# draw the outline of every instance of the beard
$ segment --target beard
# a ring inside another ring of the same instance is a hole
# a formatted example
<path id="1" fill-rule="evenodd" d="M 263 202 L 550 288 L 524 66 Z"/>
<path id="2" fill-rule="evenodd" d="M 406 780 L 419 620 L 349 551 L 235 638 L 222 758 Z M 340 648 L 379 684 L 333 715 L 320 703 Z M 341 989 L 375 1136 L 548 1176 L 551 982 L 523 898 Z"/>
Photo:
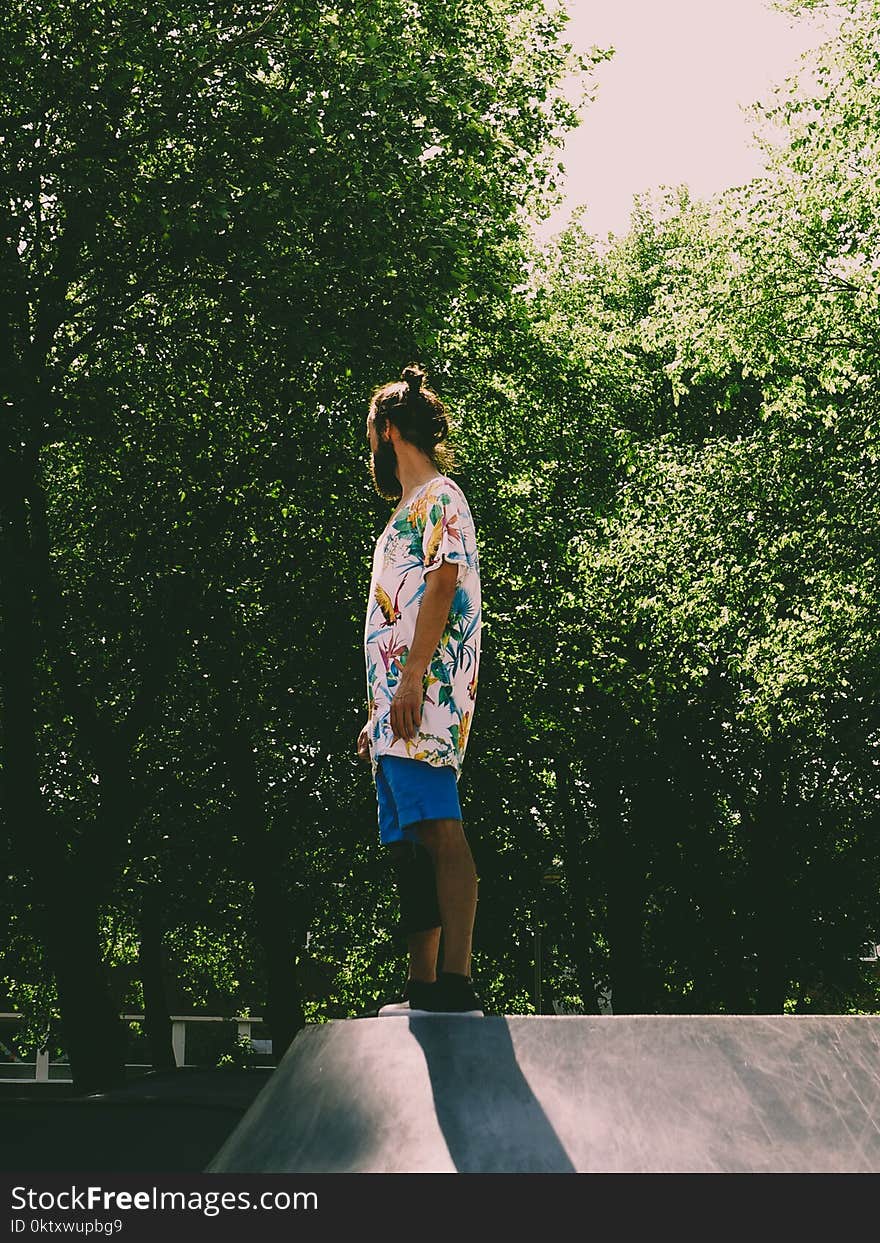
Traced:
<path id="1" fill-rule="evenodd" d="M 402 490 L 397 474 L 397 457 L 392 442 L 380 440 L 378 450 L 371 454 L 370 471 L 374 486 L 378 493 L 387 499 L 394 501 L 399 500 L 402 494 Z"/>

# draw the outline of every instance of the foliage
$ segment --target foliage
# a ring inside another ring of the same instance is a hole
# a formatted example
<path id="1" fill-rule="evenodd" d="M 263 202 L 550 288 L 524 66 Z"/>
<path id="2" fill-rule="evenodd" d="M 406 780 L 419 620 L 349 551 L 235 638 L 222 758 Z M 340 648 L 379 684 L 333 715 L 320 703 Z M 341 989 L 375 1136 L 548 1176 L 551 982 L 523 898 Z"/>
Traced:
<path id="1" fill-rule="evenodd" d="M 374 791 L 353 750 L 364 707 L 362 605 L 373 538 L 387 514 L 368 482 L 364 417 L 370 390 L 415 356 L 426 365 L 458 428 L 459 477 L 477 520 L 485 612 L 479 706 L 460 788 L 481 882 L 474 971 L 492 1008 L 523 1013 L 531 1007 L 535 923 L 545 923 L 545 996 L 595 1009 L 609 988 L 615 1010 L 876 1010 L 876 985 L 857 953 L 877 924 L 877 356 L 880 68 L 876 46 L 877 0 L 849 0 L 839 35 L 761 110 L 771 148 L 767 176 L 705 204 L 678 187 L 636 200 L 629 232 L 603 248 L 576 222 L 540 252 L 527 233 L 557 192 L 559 142 L 576 117 L 560 86 L 578 68 L 586 97 L 601 50 L 577 59 L 563 41 L 564 15 L 535 0 L 409 4 L 397 0 L 168 6 L 43 0 L 0 17 L 5 310 L 2 461 L 4 830 L 13 846 L 3 987 L 44 1026 L 61 996 L 98 997 L 96 974 L 75 973 L 95 946 L 113 1006 L 145 1005 L 145 951 L 158 919 L 168 1006 L 277 1008 L 277 1028 L 363 1013 L 397 987 L 401 950 L 386 865 L 376 843 Z M 541 878 L 556 860 L 564 881 L 547 892 Z"/>

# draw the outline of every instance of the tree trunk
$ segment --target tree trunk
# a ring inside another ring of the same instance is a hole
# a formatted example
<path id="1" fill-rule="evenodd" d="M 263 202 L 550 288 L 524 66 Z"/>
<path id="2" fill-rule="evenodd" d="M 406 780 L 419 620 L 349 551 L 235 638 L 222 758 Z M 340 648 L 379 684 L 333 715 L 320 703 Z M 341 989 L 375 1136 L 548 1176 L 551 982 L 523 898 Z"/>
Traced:
<path id="1" fill-rule="evenodd" d="M 166 994 L 162 939 L 162 928 L 159 910 L 159 896 L 154 885 L 144 891 L 141 903 L 140 918 L 139 972 L 143 990 L 146 1035 L 149 1043 L 151 1064 L 155 1070 L 173 1070 L 176 1066 L 172 1040 L 172 1025 Z"/>
<path id="2" fill-rule="evenodd" d="M 585 1013 L 599 1014 L 599 1007 L 594 972 L 594 958 L 595 954 L 594 933 L 589 916 L 589 887 L 587 881 L 587 868 L 585 836 L 586 826 L 575 801 L 573 775 L 571 763 L 561 758 L 556 768 L 558 803 L 558 813 L 561 819 L 564 855 L 564 868 L 569 897 L 570 928 L 575 969 L 581 998 Z"/>
<path id="3" fill-rule="evenodd" d="M 273 850 L 269 846 L 264 864 L 255 859 L 254 875 L 257 934 L 263 952 L 267 986 L 266 1018 L 273 1044 L 273 1055 L 278 1062 L 305 1021 L 296 961 L 296 941 L 290 900 L 284 889 L 280 871 L 270 866 Z M 271 830 L 264 837 L 271 837 Z"/>
<path id="4" fill-rule="evenodd" d="M 787 895 L 790 860 L 786 847 L 788 839 L 783 775 L 780 769 L 783 759 L 779 749 L 771 745 L 761 787 L 762 796 L 751 823 L 751 885 L 754 897 L 756 970 L 756 1013 L 778 1014 L 783 1012 L 788 986 L 787 940 L 790 923 L 794 917 Z"/>
<path id="5" fill-rule="evenodd" d="M 256 935 L 262 949 L 267 991 L 266 1018 L 273 1044 L 273 1055 L 279 1060 L 305 1021 L 296 961 L 298 930 L 302 923 L 285 879 L 285 850 L 274 827 L 267 820 L 265 801 L 260 787 L 251 734 L 238 714 L 232 721 L 224 714 L 222 746 L 233 791 L 233 805 L 241 839 L 247 843 L 248 859 L 254 886 L 254 911 Z M 236 702 L 230 697 L 230 706 Z"/>
<path id="6" fill-rule="evenodd" d="M 124 1076 L 124 1037 L 105 977 L 98 942 L 98 909 L 88 874 L 81 871 L 68 856 L 66 837 L 52 829 L 52 822 L 40 796 L 34 676 L 37 651 L 31 554 L 22 459 L 4 447 L 0 472 L 0 507 L 3 629 L 2 638 L 2 672 L 3 798 L 10 838 L 27 869 L 31 904 L 41 917 L 48 962 L 56 980 L 64 1036 L 76 1090 L 89 1091 L 121 1082 Z"/>
<path id="7" fill-rule="evenodd" d="M 738 1014 L 750 1013 L 751 1007 L 746 948 L 742 933 L 742 921 L 734 912 L 740 905 L 733 896 L 735 889 L 735 861 L 722 848 L 719 834 L 712 831 L 720 815 L 721 775 L 715 768 L 720 783 L 714 788 L 709 781 L 714 767 L 698 747 L 687 742 L 692 758 L 690 762 L 690 812 L 694 822 L 692 837 L 694 856 L 692 866 L 697 881 L 696 890 L 702 911 L 702 920 L 697 929 L 698 944 L 695 948 L 695 965 L 703 977 L 698 983 L 698 992 L 722 1007 L 725 1013 Z"/>
<path id="8" fill-rule="evenodd" d="M 50 956 L 57 979 L 63 1021 L 75 1084 L 93 1089 L 118 1083 L 124 1075 L 124 1037 L 104 974 L 97 935 L 100 905 L 108 899 L 118 872 L 128 854 L 131 828 L 139 816 L 143 796 L 130 777 L 131 755 L 141 736 L 157 717 L 162 691 L 190 617 L 195 593 L 191 582 L 173 579 L 155 594 L 144 630 L 152 639 L 132 708 L 122 724 L 105 722 L 72 654 L 64 594 L 52 563 L 47 498 L 42 484 L 38 451 L 31 446 L 22 459 L 28 464 L 21 472 L 22 513 L 27 498 L 29 565 L 43 640 L 65 707 L 76 725 L 80 744 L 100 777 L 100 804 L 98 816 L 79 835 L 71 854 L 67 840 L 53 844 L 59 859 L 65 858 L 65 884 L 58 883 L 55 903 L 46 920 Z M 84 954 L 82 964 L 75 963 L 76 952 Z"/>
<path id="9" fill-rule="evenodd" d="M 0 443 L 0 749 L 0 789 L 7 833 L 21 863 L 38 864 L 44 855 L 50 834 L 46 810 L 39 789 L 35 692 L 36 637 L 32 583 L 30 573 L 26 514 L 20 460 L 11 447 Z"/>
<path id="10" fill-rule="evenodd" d="M 99 905 L 88 878 L 77 878 L 77 873 L 58 867 L 54 879 L 44 878 L 49 899 L 44 915 L 46 946 L 57 984 L 63 1042 L 69 1058 L 75 1092 L 98 1092 L 124 1083 L 127 1034 L 113 1003 L 100 948 L 98 929 Z"/>
<path id="11" fill-rule="evenodd" d="M 615 784 L 614 768 L 596 781 L 595 790 L 600 829 L 601 849 L 607 908 L 607 932 L 610 954 L 610 982 L 612 1006 L 615 1014 L 640 1013 L 644 1011 L 644 978 L 645 966 L 642 940 L 645 915 L 644 888 L 644 866 L 634 838 L 634 827 L 625 816 L 620 790 Z"/>
<path id="12" fill-rule="evenodd" d="M 98 907 L 89 882 L 68 859 L 66 840 L 52 829 L 51 820 L 40 796 L 34 675 L 37 647 L 24 472 L 21 457 L 5 445 L 0 447 L 0 571 L 2 575 L 2 631 L 0 676 L 2 693 L 3 799 L 9 833 L 19 859 L 27 866 L 31 904 L 42 917 L 48 961 L 56 979 L 63 1030 L 76 1091 L 90 1091 L 121 1082 L 124 1076 L 124 1038 L 104 974 L 98 942 Z"/>

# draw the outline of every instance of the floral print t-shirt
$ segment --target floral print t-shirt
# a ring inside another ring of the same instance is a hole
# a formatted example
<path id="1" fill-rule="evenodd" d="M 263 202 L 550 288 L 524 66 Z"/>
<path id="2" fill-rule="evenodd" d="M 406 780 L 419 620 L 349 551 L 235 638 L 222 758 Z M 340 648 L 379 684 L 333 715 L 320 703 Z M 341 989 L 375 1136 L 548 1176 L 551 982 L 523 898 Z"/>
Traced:
<path id="1" fill-rule="evenodd" d="M 375 779 L 378 757 L 388 754 L 424 761 L 436 766 L 452 766 L 458 779 L 467 744 L 476 695 L 480 649 L 481 593 L 475 529 L 469 506 L 459 486 L 441 474 L 419 487 L 393 516 L 377 541 L 374 554 L 364 637 L 366 665 L 371 767 Z M 420 727 L 413 739 L 393 738 L 389 709 L 414 637 L 416 622 L 428 574 L 445 560 L 458 565 L 458 581 L 447 622 L 423 679 L 424 694 Z"/>

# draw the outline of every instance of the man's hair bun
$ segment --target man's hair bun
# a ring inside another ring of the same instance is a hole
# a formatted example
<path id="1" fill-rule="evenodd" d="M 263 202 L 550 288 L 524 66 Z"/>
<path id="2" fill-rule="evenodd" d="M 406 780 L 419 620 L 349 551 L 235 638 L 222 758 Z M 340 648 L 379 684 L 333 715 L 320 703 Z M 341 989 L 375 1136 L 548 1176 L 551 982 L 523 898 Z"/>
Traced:
<path id="1" fill-rule="evenodd" d="M 447 473 L 454 468 L 454 455 L 452 449 L 444 443 L 450 434 L 450 424 L 442 401 L 427 383 L 426 370 L 417 362 L 412 362 L 402 369 L 399 380 L 379 386 L 372 394 L 370 411 L 378 431 L 382 433 L 389 422 L 396 426 L 403 439 L 413 445 L 430 458 L 439 472 Z"/>
<path id="2" fill-rule="evenodd" d="M 411 395 L 415 395 L 419 393 L 426 378 L 426 374 L 423 369 L 418 366 L 418 364 L 413 363 L 403 369 L 401 376 L 402 380 L 408 385 Z"/>

